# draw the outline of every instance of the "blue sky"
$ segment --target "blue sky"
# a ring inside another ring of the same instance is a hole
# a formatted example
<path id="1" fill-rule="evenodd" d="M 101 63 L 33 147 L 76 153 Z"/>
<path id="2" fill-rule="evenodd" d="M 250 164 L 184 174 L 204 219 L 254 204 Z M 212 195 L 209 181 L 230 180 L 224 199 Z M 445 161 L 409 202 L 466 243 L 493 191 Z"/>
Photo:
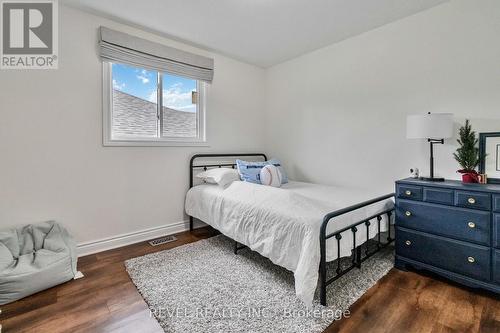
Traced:
<path id="1" fill-rule="evenodd" d="M 154 102 L 157 100 L 157 71 L 141 69 L 121 64 L 112 64 L 113 82 L 113 88 L 137 97 Z M 182 111 L 192 112 L 196 112 L 196 106 L 191 103 L 191 92 L 196 89 L 196 80 L 188 79 L 167 74 L 163 74 L 163 106 Z"/>

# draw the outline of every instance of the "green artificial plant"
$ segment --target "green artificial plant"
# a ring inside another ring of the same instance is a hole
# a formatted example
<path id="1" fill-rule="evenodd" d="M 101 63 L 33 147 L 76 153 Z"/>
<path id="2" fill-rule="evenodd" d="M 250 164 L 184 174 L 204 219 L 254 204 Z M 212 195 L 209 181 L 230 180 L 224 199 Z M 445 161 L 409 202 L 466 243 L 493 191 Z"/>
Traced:
<path id="1" fill-rule="evenodd" d="M 476 173 L 476 169 L 480 162 L 479 156 L 478 139 L 476 138 L 476 134 L 473 130 L 468 119 L 467 119 L 464 126 L 460 127 L 459 132 L 459 139 L 456 140 L 460 146 L 453 155 L 456 160 L 462 168 L 459 172 L 464 173 Z"/>

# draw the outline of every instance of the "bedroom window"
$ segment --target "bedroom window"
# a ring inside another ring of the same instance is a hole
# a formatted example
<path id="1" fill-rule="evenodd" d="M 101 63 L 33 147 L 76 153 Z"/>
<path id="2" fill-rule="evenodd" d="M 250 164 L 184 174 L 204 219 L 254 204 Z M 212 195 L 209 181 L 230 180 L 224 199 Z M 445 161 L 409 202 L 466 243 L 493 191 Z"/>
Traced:
<path id="1" fill-rule="evenodd" d="M 99 27 L 100 38 L 99 43 L 100 55 L 103 65 L 103 142 L 105 146 L 183 146 L 206 145 L 205 120 L 206 88 L 212 82 L 214 73 L 214 59 L 191 53 L 103 27 Z"/>
<path id="2" fill-rule="evenodd" d="M 105 62 L 104 71 L 109 74 L 105 80 L 105 96 L 108 96 L 107 116 L 108 122 L 106 137 L 108 145 L 192 145 L 205 143 L 204 109 L 204 86 L 200 81 L 153 70 L 117 63 Z"/>

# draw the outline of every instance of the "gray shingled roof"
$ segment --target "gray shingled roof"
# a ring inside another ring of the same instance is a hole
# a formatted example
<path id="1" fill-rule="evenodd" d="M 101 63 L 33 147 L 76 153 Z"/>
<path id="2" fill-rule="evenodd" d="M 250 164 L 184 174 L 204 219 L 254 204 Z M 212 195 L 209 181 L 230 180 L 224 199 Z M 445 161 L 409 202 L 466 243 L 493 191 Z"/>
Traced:
<path id="1" fill-rule="evenodd" d="M 136 97 L 115 89 L 113 89 L 113 123 L 112 130 L 114 135 L 122 137 L 152 137 L 156 136 L 156 124 L 157 108 L 156 104 L 140 98 Z M 191 112 L 185 112 L 163 107 L 163 117 L 164 124 L 163 135 L 173 137 L 196 137 L 196 114 Z"/>

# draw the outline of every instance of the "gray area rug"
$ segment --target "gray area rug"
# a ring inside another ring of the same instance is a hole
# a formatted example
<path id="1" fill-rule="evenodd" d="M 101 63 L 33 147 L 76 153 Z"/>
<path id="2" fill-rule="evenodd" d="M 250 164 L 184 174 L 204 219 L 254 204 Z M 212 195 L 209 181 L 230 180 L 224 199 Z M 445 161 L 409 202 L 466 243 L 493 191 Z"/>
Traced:
<path id="1" fill-rule="evenodd" d="M 246 248 L 233 255 L 233 241 L 221 235 L 214 237 L 168 250 L 151 254 L 126 261 L 125 265 L 132 280 L 147 303 L 152 313 L 166 332 L 199 333 L 212 332 L 321 332 L 334 321 L 342 318 L 342 313 L 392 268 L 394 259 L 393 248 L 388 247 L 364 262 L 361 270 L 353 269 L 328 287 L 328 308 L 318 304 L 318 296 L 312 309 L 308 309 L 295 297 L 293 273 L 274 264 L 269 260 Z M 329 263 L 330 267 L 336 263 Z"/>

